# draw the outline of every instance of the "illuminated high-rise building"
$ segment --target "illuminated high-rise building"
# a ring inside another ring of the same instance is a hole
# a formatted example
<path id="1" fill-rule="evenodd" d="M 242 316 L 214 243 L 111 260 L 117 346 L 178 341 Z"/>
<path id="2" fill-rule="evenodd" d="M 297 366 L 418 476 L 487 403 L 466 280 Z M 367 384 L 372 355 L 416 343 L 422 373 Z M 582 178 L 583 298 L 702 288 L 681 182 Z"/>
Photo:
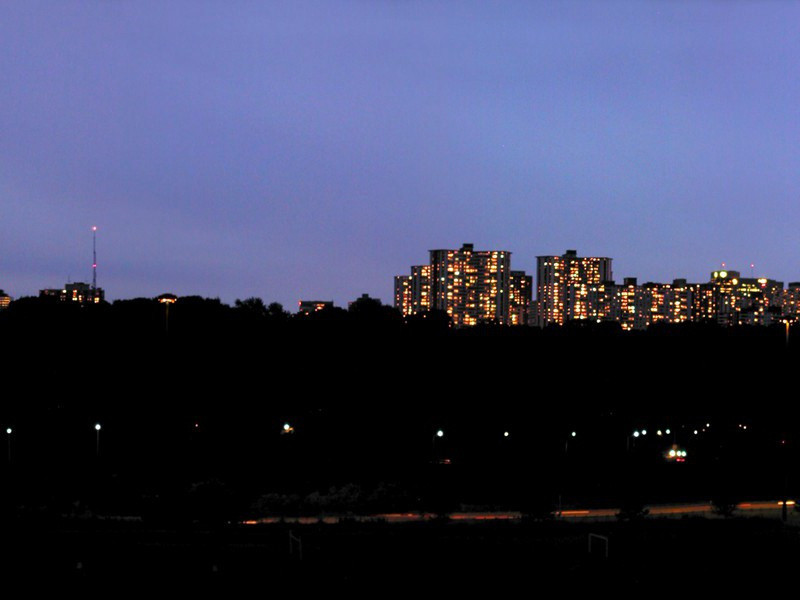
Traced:
<path id="1" fill-rule="evenodd" d="M 795 317 L 800 316 L 800 282 L 790 282 L 786 290 L 783 291 L 782 298 L 782 315 Z"/>
<path id="2" fill-rule="evenodd" d="M 691 306 L 692 322 L 705 322 L 716 321 L 716 314 L 715 291 L 714 286 L 710 283 L 695 283 L 689 285 L 692 296 Z"/>
<path id="3" fill-rule="evenodd" d="M 411 275 L 395 277 L 395 307 L 405 316 L 409 316 L 430 310 L 431 306 L 431 285 L 430 278 L 431 266 L 427 265 L 411 266 Z"/>
<path id="4" fill-rule="evenodd" d="M 650 282 L 643 284 L 641 292 L 642 315 L 645 327 L 657 323 L 680 323 L 690 321 L 692 317 L 692 291 L 685 279 L 676 279 L 671 284 Z"/>
<path id="5" fill-rule="evenodd" d="M 721 325 L 732 325 L 738 323 L 737 312 L 736 290 L 739 286 L 740 274 L 738 271 L 721 270 L 712 272 L 710 285 L 713 291 L 713 308 L 716 320 Z"/>
<path id="6" fill-rule="evenodd" d="M 741 278 L 738 271 L 721 270 L 712 272 L 709 286 L 713 292 L 713 310 L 716 321 L 722 325 L 754 324 L 768 325 L 779 318 L 783 307 L 783 283 L 765 278 Z"/>
<path id="7" fill-rule="evenodd" d="M 738 287 L 734 291 L 735 299 L 736 323 L 746 325 L 770 325 L 781 319 L 783 300 L 783 282 L 777 281 L 761 277 L 763 278 L 740 278 Z"/>
<path id="8" fill-rule="evenodd" d="M 439 249 L 430 251 L 431 281 L 431 308 L 446 311 L 455 326 L 472 325 L 486 323 L 509 324 L 509 303 L 510 251 L 475 251 L 472 244 L 463 244 L 460 250 Z"/>
<path id="9" fill-rule="evenodd" d="M 0 290 L 0 310 L 7 308 L 10 305 L 11 301 L 11 297 L 8 295 L 2 290 Z"/>
<path id="10" fill-rule="evenodd" d="M 412 275 L 395 277 L 395 307 L 407 316 L 430 310 L 440 310 L 446 312 L 455 326 L 468 326 L 482 323 L 511 324 L 525 324 L 529 314 L 531 279 L 522 272 L 510 272 L 510 252 L 498 250 L 479 251 L 471 244 L 463 244 L 460 249 L 436 249 L 430 251 L 430 264 L 412 267 Z"/>
<path id="11" fill-rule="evenodd" d="M 589 285 L 586 297 L 587 306 L 591 308 L 588 318 L 601 322 L 616 321 L 616 297 L 619 286 L 612 281 L 603 281 L 599 283 Z"/>
<path id="12" fill-rule="evenodd" d="M 527 275 L 524 271 L 511 271 L 509 281 L 509 325 L 529 325 L 531 318 L 530 313 L 532 298 L 532 276 Z"/>
<path id="13" fill-rule="evenodd" d="M 614 320 L 620 323 L 622 329 L 629 331 L 632 330 L 642 329 L 646 327 L 646 321 L 644 317 L 644 301 L 641 287 L 637 283 L 637 278 L 631 277 L 623 279 L 623 284 L 616 286 L 616 292 L 614 298 L 614 305 L 613 310 Z"/>
<path id="14" fill-rule="evenodd" d="M 563 256 L 537 256 L 537 319 L 540 326 L 551 324 L 561 324 L 574 319 L 597 319 L 602 310 L 592 298 L 592 288 L 613 280 L 611 264 L 613 259 L 606 257 L 578 257 L 576 250 L 568 250 Z"/>

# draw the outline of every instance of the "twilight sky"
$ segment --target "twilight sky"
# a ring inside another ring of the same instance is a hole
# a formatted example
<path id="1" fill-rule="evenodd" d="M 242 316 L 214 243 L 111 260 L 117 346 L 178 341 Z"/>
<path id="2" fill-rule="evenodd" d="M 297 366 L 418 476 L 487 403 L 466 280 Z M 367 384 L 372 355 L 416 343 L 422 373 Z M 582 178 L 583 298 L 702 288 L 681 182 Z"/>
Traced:
<path id="1" fill-rule="evenodd" d="M 461 246 L 512 251 L 512 268 L 535 271 L 535 256 L 577 249 L 580 255 L 613 256 L 615 279 L 633 275 L 643 281 L 704 280 L 720 265 L 785 281 L 800 281 L 798 238 L 800 215 L 800 3 L 783 1 L 488 2 L 419 0 L 153 1 L 86 2 L 13 0 L 0 4 L 0 283 L 14 298 L 91 277 L 91 225 L 98 225 L 98 280 L 110 300 L 171 292 L 234 299 L 255 296 L 293 308 L 299 299 L 331 299 L 341 305 L 365 292 L 391 302 L 393 277 L 427 261 L 429 249 Z"/>

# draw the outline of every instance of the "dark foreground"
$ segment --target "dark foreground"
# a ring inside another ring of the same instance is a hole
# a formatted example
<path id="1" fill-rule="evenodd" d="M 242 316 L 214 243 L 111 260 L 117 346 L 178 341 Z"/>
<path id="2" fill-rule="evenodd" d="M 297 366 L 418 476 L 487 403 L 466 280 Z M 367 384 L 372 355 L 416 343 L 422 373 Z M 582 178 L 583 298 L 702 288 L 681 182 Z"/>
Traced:
<path id="1" fill-rule="evenodd" d="M 142 587 L 154 592 L 166 589 L 217 591 L 255 590 L 263 597 L 287 592 L 294 594 L 343 592 L 359 596 L 402 592 L 450 594 L 481 591 L 496 596 L 534 596 L 547 591 L 563 594 L 606 591 L 629 596 L 672 590 L 685 592 L 793 589 L 800 550 L 800 531 L 777 520 L 735 517 L 731 519 L 647 519 L 629 522 L 571 523 L 548 521 L 475 523 L 433 522 L 396 524 L 347 522 L 339 524 L 244 526 L 209 530 L 187 529 L 179 531 L 152 530 L 135 523 L 76 522 L 55 526 L 14 524 L 3 531 L 3 582 L 23 582 L 34 588 L 42 586 L 100 592 L 111 597 Z M 609 555 L 606 559 L 601 543 L 594 554 L 587 553 L 589 533 L 609 538 Z M 290 555 L 290 533 L 302 542 L 302 559 L 295 542 Z"/>

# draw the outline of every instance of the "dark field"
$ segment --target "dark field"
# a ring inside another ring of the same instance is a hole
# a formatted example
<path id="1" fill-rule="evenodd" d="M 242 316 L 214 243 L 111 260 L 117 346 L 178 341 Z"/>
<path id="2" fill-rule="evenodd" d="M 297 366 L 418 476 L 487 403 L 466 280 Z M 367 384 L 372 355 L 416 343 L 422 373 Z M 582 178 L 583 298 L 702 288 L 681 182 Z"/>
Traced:
<path id="1" fill-rule="evenodd" d="M 141 587 L 155 591 L 169 586 L 186 591 L 253 590 L 269 595 L 277 593 L 344 592 L 355 595 L 434 592 L 443 594 L 483 592 L 499 595 L 554 590 L 563 593 L 615 591 L 626 596 L 666 591 L 685 592 L 730 592 L 751 589 L 763 592 L 794 584 L 800 541 L 799 531 L 776 520 L 732 518 L 728 519 L 649 519 L 639 522 L 566 523 L 558 522 L 359 524 L 242 527 L 164 531 L 146 529 L 134 524 L 127 526 L 79 523 L 51 529 L 32 526 L 4 530 L 4 582 L 27 580 L 31 585 L 100 591 L 113 596 Z M 609 537 L 609 556 L 586 552 L 589 532 Z M 289 530 L 302 540 L 303 558 L 289 554 Z"/>

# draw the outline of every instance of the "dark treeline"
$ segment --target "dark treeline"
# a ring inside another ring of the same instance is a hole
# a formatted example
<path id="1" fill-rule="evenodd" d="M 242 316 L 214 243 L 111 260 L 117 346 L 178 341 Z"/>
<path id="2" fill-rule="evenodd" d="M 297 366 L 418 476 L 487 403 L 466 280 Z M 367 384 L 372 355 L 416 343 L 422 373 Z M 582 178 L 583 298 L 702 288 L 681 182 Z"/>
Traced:
<path id="1" fill-rule="evenodd" d="M 34 298 L 21 298 L 0 314 L 0 335 L 5 351 L 5 397 L 0 418 L 11 418 L 58 404 L 90 415 L 145 410 L 198 414 L 245 411 L 257 414 L 298 413 L 317 408 L 385 412 L 403 408 L 434 415 L 481 410 L 496 414 L 575 415 L 578 411 L 592 418 L 609 410 L 635 415 L 686 415 L 720 413 L 772 417 L 766 398 L 783 399 L 778 387 L 792 382 L 800 341 L 786 345 L 784 327 L 723 328 L 710 324 L 665 325 L 642 332 L 622 332 L 615 323 L 575 324 L 547 329 L 482 326 L 458 330 L 448 328 L 445 315 L 432 313 L 403 321 L 398 312 L 373 300 L 359 300 L 348 310 L 335 308 L 306 316 L 288 314 L 280 305 L 249 299 L 228 306 L 215 299 L 184 297 L 168 309 L 153 299 L 135 299 L 94 306 L 47 302 Z"/>
<path id="2" fill-rule="evenodd" d="M 576 324 L 546 329 L 485 326 L 458 330 L 449 328 L 445 315 L 432 313 L 405 320 L 393 309 L 365 298 L 346 309 L 331 309 L 305 316 L 287 314 L 281 306 L 250 298 L 230 306 L 214 299 L 183 297 L 169 307 L 146 298 L 87 307 L 23 297 L 0 314 L 0 337 L 4 351 L 0 426 L 12 428 L 6 470 L 24 482 L 17 487 L 28 502 L 68 504 L 88 495 L 102 473 L 109 510 L 140 510 L 144 499 L 194 494 L 222 507 L 234 495 L 238 509 L 288 510 L 315 504 L 362 503 L 381 496 L 391 508 L 441 496 L 479 504 L 529 502 L 532 489 L 593 502 L 618 502 L 617 491 L 634 468 L 647 493 L 663 498 L 709 492 L 709 473 L 738 473 L 736 481 L 752 492 L 777 493 L 786 454 L 775 454 L 778 440 L 795 440 L 797 418 L 791 396 L 800 344 L 777 328 L 721 328 L 711 324 L 652 327 L 644 332 L 622 332 L 616 324 Z M 680 473 L 681 486 L 660 459 L 664 444 L 652 437 L 631 443 L 632 429 L 672 427 L 674 441 L 691 447 L 697 458 Z M 714 434 L 695 441 L 690 432 L 707 421 L 714 421 Z M 746 439 L 738 437 L 743 422 L 756 433 Z"/>

